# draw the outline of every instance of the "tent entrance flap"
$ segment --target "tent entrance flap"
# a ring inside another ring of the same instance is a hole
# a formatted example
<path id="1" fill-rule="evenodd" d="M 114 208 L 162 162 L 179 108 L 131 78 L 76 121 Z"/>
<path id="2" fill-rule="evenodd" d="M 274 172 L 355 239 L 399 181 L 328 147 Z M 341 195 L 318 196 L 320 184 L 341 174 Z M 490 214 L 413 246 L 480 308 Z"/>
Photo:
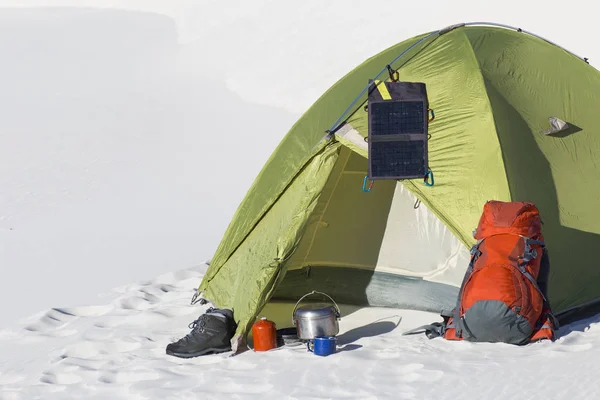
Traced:
<path id="1" fill-rule="evenodd" d="M 274 289 L 285 274 L 285 262 L 295 253 L 309 218 L 317 204 L 323 188 L 339 156 L 340 143 L 328 143 L 307 163 L 260 221 L 211 280 L 203 280 L 199 290 L 203 292 L 202 296 L 214 303 L 217 307 L 232 309 L 238 326 L 238 334 L 246 332 L 251 325 L 260 310 L 269 299 Z"/>

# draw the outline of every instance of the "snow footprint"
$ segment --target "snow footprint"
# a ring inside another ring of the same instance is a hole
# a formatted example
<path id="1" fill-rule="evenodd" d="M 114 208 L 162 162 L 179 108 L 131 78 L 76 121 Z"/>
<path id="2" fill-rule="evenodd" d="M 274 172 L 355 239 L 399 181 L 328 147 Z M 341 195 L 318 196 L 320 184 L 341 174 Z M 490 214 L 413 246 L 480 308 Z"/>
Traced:
<path id="1" fill-rule="evenodd" d="M 100 350 L 101 344 L 91 342 L 87 341 L 83 341 L 69 346 L 65 349 L 62 355 L 63 359 L 67 357 L 73 358 L 90 359 L 95 357 L 100 354 Z"/>
<path id="2" fill-rule="evenodd" d="M 79 359 L 62 358 L 62 359 L 43 372 L 39 382 L 54 385 L 72 385 L 93 379 L 97 376 L 98 372 L 107 363 L 104 361 L 90 361 Z"/>
<path id="3" fill-rule="evenodd" d="M 94 327 L 103 328 L 108 328 L 108 329 L 117 327 L 123 324 L 123 318 L 110 317 L 108 318 L 101 319 L 94 323 Z"/>
<path id="4" fill-rule="evenodd" d="M 61 309 L 50 309 L 37 321 L 25 327 L 27 331 L 42 333 L 52 331 L 58 329 L 62 327 L 75 318 L 77 317 Z"/>
<path id="5" fill-rule="evenodd" d="M 120 307 L 127 310 L 136 310 L 141 311 L 146 310 L 152 307 L 153 303 L 145 298 L 141 297 L 131 297 L 120 300 Z"/>
<path id="6" fill-rule="evenodd" d="M 113 307 L 109 305 L 104 305 L 102 306 L 87 306 L 79 307 L 59 308 L 53 309 L 62 313 L 73 316 L 78 317 L 95 317 L 104 315 L 112 311 Z"/>
<path id="7" fill-rule="evenodd" d="M 73 320 L 79 317 L 101 316 L 111 311 L 112 307 L 108 306 L 90 306 L 88 307 L 56 308 L 53 308 L 49 310 L 37 321 L 25 327 L 25 329 L 32 332 L 45 333 L 54 331 L 61 328 Z"/>
<path id="8" fill-rule="evenodd" d="M 107 362 L 103 360 L 93 360 L 81 358 L 68 358 L 62 357 L 61 364 L 67 366 L 71 366 L 79 368 L 80 370 L 93 372 L 94 371 L 99 371 L 102 367 Z"/>
<path id="9" fill-rule="evenodd" d="M 70 385 L 82 382 L 82 378 L 78 375 L 74 373 L 70 372 L 61 372 L 45 371 L 40 379 L 41 382 L 50 384 L 61 385 Z"/>
<path id="10" fill-rule="evenodd" d="M 142 292 L 146 294 L 154 296 L 155 298 L 159 298 L 163 296 L 168 293 L 176 291 L 178 289 L 174 286 L 169 284 L 155 284 L 143 288 L 141 291 Z"/>

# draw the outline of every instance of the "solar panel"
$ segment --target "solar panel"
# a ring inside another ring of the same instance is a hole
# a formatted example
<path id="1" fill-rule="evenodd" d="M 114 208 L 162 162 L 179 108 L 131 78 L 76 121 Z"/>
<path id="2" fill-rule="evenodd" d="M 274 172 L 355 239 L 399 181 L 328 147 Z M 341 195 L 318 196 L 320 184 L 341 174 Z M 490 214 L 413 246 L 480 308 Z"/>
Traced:
<path id="1" fill-rule="evenodd" d="M 369 126 L 369 179 L 400 179 L 423 178 L 428 170 L 428 145 L 427 141 L 428 129 L 428 100 L 424 83 L 404 82 L 381 82 L 372 85 L 368 98 Z"/>

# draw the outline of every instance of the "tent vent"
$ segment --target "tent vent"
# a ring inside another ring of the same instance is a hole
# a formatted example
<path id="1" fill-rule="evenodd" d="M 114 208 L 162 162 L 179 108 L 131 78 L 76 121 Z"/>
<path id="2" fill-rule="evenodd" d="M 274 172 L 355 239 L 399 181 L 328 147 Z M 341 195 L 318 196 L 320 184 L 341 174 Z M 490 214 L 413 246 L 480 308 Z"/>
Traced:
<path id="1" fill-rule="evenodd" d="M 541 132 L 542 134 L 547 135 L 560 132 L 566 130 L 570 127 L 569 126 L 566 122 L 556 117 L 549 117 L 550 129 Z"/>
<path id="2" fill-rule="evenodd" d="M 368 111 L 369 134 L 368 138 L 369 178 L 373 180 L 378 179 L 402 179 L 423 178 L 428 171 L 428 102 L 425 84 L 409 82 L 388 82 L 372 81 L 369 90 L 368 100 L 369 104 Z"/>

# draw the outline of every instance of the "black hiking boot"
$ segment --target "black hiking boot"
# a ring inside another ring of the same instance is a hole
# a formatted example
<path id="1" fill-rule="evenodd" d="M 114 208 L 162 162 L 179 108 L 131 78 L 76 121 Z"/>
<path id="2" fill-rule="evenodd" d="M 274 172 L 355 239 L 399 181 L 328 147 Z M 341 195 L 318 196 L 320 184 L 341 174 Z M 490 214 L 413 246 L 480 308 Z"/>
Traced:
<path id="1" fill-rule="evenodd" d="M 219 309 L 211 307 L 196 320 L 189 324 L 191 332 L 176 342 L 168 344 L 166 348 L 166 353 L 173 356 L 184 358 L 190 358 L 208 354 L 225 352 L 231 350 L 231 341 L 236 329 L 232 311 L 227 309 Z"/>

